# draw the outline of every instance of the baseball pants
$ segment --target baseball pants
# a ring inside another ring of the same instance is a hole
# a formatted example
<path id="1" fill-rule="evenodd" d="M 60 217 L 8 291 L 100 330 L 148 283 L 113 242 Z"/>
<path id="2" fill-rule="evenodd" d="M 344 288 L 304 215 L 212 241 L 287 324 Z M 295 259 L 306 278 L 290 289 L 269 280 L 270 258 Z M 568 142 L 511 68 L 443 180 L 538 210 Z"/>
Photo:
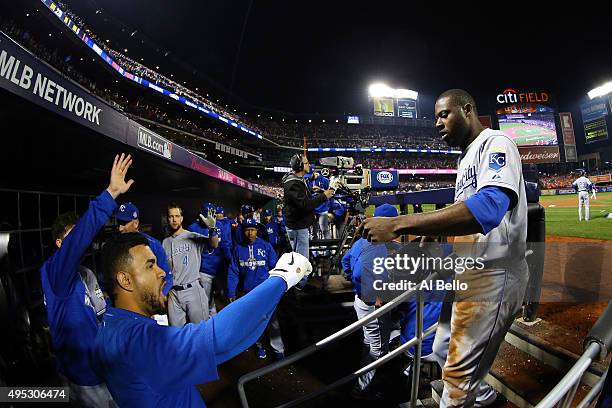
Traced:
<path id="1" fill-rule="evenodd" d="M 200 280 L 197 280 L 191 283 L 191 287 L 181 286 L 185 289 L 178 290 L 173 287 L 169 294 L 168 303 L 168 321 L 170 326 L 181 327 L 188 323 L 198 323 L 209 318 L 208 306 L 208 298 L 205 290 Z"/>
<path id="2" fill-rule="evenodd" d="M 217 314 L 216 306 L 214 302 L 213 289 L 213 281 L 215 277 L 211 275 L 204 273 L 200 272 L 200 282 L 201 282 L 205 292 L 208 300 L 207 304 L 203 305 L 204 309 L 204 314 L 211 317 Z"/>
<path id="3" fill-rule="evenodd" d="M 455 280 L 467 284 L 467 289 L 455 291 L 455 299 L 453 303 L 444 303 L 433 346 L 434 356 L 441 367 L 444 386 L 440 407 L 461 407 L 486 406 L 495 395 L 491 387 L 483 381 L 489 371 L 503 340 L 515 317 L 521 308 L 528 277 L 528 268 L 524 260 L 507 269 L 466 270 L 463 274 L 456 275 Z"/>
<path id="4" fill-rule="evenodd" d="M 582 208 L 584 204 L 585 212 L 585 220 L 589 221 L 590 215 L 590 202 L 589 195 L 587 191 L 582 191 L 578 193 L 578 200 L 579 208 L 578 206 L 579 214 L 579 219 L 581 222 L 582 218 Z"/>
<path id="5" fill-rule="evenodd" d="M 389 312 L 374 320 L 362 327 L 363 331 L 363 341 L 365 346 L 370 350 L 363 362 L 364 366 L 376 360 L 389 353 L 389 344 L 391 332 L 394 327 L 392 312 Z M 354 302 L 354 307 L 358 320 L 375 311 L 375 305 L 369 305 L 364 302 L 356 295 Z M 365 390 L 373 381 L 376 373 L 376 368 L 359 377 L 356 386 L 361 391 Z"/>
<path id="6" fill-rule="evenodd" d="M 275 311 L 272 316 L 265 331 L 255 344 L 259 347 L 263 347 L 263 342 L 266 335 L 268 336 L 270 345 L 273 350 L 278 353 L 284 353 L 284 343 L 281 336 L 281 332 L 279 322 Z"/>

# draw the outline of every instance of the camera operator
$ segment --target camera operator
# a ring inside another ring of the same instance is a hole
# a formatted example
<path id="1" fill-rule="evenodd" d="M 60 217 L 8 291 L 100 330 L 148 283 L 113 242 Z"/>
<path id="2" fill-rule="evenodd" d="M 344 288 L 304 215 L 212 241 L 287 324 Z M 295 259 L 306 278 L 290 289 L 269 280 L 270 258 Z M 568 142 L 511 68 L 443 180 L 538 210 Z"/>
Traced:
<path id="1" fill-rule="evenodd" d="M 329 189 L 323 190 L 321 195 L 314 197 L 304 178 L 310 167 L 307 157 L 302 154 L 295 154 L 290 161 L 291 172 L 286 174 L 283 179 L 286 227 L 287 232 L 293 251 L 297 252 L 308 258 L 309 256 L 309 227 L 314 223 L 315 217 L 314 209 L 329 200 L 334 195 L 334 189 Z"/>

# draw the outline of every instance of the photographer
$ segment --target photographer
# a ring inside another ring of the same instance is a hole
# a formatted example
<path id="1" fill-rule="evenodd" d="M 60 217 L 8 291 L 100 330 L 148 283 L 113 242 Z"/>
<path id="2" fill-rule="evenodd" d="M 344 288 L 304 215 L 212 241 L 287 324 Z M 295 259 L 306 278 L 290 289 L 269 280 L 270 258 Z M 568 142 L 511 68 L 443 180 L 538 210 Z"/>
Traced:
<path id="1" fill-rule="evenodd" d="M 293 251 L 297 252 L 308 258 L 309 256 L 309 228 L 315 220 L 314 209 L 327 201 L 334 195 L 334 189 L 326 189 L 319 195 L 314 197 L 304 178 L 310 167 L 307 157 L 302 154 L 295 154 L 290 161 L 290 165 L 292 172 L 286 174 L 283 179 L 286 227 L 287 232 Z"/>

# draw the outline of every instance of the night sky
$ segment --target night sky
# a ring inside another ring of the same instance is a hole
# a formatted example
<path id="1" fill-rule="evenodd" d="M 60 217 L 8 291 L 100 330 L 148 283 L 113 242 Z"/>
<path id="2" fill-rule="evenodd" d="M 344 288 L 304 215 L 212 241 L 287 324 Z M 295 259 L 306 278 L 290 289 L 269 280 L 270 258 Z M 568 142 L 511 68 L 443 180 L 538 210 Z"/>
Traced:
<path id="1" fill-rule="evenodd" d="M 425 116 L 432 115 L 434 98 L 447 88 L 464 88 L 473 94 L 482 112 L 490 113 L 490 101 L 506 87 L 524 90 L 547 90 L 556 96 L 558 110 L 575 110 L 590 89 L 612 79 L 612 16 L 590 5 L 582 14 L 574 5 L 560 16 L 563 6 L 504 1 L 495 6 L 466 2 L 441 3 L 432 1 L 416 6 L 410 2 L 298 1 L 228 0 L 217 1 L 121 0 L 67 0 L 67 4 L 89 22 L 95 31 L 129 48 L 128 56 L 145 58 L 145 63 L 160 65 L 160 71 L 167 74 L 176 70 L 177 59 L 198 70 L 197 75 L 180 75 L 190 86 L 208 89 L 224 102 L 242 110 L 262 108 L 293 113 L 343 114 L 368 112 L 367 87 L 371 82 L 382 81 L 393 87 L 414 89 L 420 93 L 420 106 Z M 155 53 L 151 46 L 136 46 L 135 39 L 159 46 L 161 51 Z M 120 21 L 126 31 L 117 30 Z M 139 30 L 130 38 L 130 30 Z"/>

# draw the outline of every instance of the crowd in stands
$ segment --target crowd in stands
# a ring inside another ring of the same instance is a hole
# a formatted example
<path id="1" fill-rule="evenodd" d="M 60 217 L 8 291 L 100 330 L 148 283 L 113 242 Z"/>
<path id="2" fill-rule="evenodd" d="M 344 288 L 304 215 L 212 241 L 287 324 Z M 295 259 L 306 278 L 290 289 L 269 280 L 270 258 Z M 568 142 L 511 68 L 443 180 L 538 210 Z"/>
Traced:
<path id="1" fill-rule="evenodd" d="M 377 125 L 357 125 L 332 123 L 328 124 L 316 124 L 286 123 L 258 120 L 257 124 L 264 129 L 264 133 L 282 145 L 300 147 L 304 145 L 304 137 L 306 137 L 308 147 L 366 147 L 448 149 L 448 145 L 440 139 L 435 128 L 417 128 L 401 126 Z"/>
<path id="2" fill-rule="evenodd" d="M 65 4 L 58 2 L 63 11 L 93 40 L 121 67 L 132 74 L 139 76 L 152 82 L 159 86 L 163 87 L 177 95 L 190 99 L 205 107 L 234 121 L 239 122 L 244 122 L 243 118 L 238 118 L 235 114 L 231 113 L 220 105 L 190 89 L 154 70 L 136 61 L 120 52 L 107 46 L 105 41 L 93 32 L 87 25 L 82 18 L 67 8 Z M 252 124 L 246 125 L 252 127 Z"/>

